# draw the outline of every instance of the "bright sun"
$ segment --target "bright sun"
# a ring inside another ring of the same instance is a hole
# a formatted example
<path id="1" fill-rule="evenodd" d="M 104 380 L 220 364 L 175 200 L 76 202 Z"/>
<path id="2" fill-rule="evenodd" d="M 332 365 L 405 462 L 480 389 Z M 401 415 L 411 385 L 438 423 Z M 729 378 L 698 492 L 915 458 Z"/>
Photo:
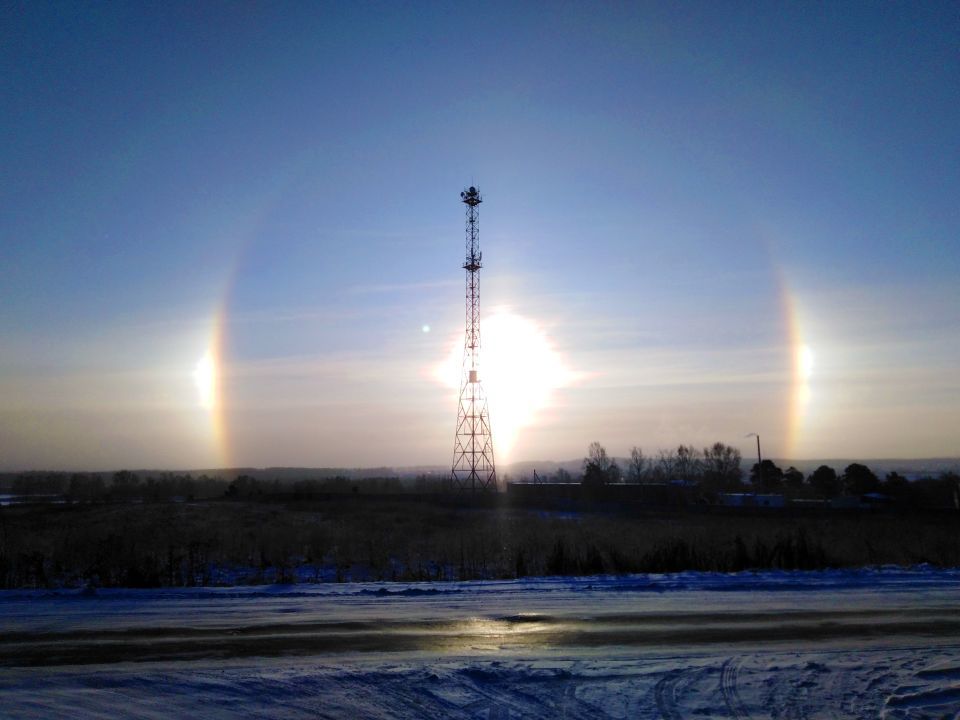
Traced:
<path id="1" fill-rule="evenodd" d="M 532 320 L 515 314 L 506 309 L 497 309 L 481 323 L 480 378 L 488 398 L 495 453 L 498 460 L 507 461 L 522 429 L 536 423 L 539 413 L 549 408 L 554 391 L 570 384 L 575 378 L 575 374 L 565 367 L 561 357 L 542 327 Z M 453 347 L 446 361 L 435 369 L 434 376 L 450 388 L 459 390 L 463 348 L 461 339 Z"/>
<path id="2" fill-rule="evenodd" d="M 807 345 L 802 345 L 798 351 L 798 368 L 800 376 L 805 380 L 809 380 L 813 373 L 814 365 L 814 355 L 812 349 Z"/>
<path id="3" fill-rule="evenodd" d="M 193 377 L 198 393 L 198 403 L 205 410 L 213 410 L 216 400 L 217 370 L 212 354 L 208 351 L 198 362 L 193 373 Z"/>
<path id="4" fill-rule="evenodd" d="M 813 373 L 815 360 L 813 350 L 809 345 L 803 344 L 795 349 L 794 372 L 794 390 L 797 408 L 803 408 L 810 402 L 811 394 L 810 383 Z"/>

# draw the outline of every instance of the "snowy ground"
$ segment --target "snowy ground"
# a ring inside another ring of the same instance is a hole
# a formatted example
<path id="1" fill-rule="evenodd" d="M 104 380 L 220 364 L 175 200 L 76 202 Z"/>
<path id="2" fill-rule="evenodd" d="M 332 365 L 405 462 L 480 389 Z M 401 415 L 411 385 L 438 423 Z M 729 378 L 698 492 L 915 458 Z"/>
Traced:
<path id="1" fill-rule="evenodd" d="M 0 718 L 63 717 L 217 717 L 688 718 L 928 718 L 960 718 L 960 571 L 883 569 L 858 572 L 702 574 L 404 585 L 357 584 L 180 590 L 0 593 Z"/>

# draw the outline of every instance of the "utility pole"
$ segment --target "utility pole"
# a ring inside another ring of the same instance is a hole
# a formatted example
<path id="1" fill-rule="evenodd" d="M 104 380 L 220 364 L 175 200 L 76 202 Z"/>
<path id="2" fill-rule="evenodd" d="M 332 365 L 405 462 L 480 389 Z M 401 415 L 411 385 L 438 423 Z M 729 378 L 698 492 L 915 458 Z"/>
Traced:
<path id="1" fill-rule="evenodd" d="M 750 433 L 745 437 L 750 437 L 755 436 L 757 443 L 758 465 L 758 478 L 760 487 L 763 488 L 763 471 L 761 451 L 760 442 L 760 437 L 758 433 Z"/>

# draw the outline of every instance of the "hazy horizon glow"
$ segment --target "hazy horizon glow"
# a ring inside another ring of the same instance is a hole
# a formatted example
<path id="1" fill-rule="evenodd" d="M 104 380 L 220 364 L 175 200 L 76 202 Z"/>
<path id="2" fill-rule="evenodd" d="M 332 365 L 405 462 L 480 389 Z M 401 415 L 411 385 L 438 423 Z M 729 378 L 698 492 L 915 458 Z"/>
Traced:
<path id="1" fill-rule="evenodd" d="M 0 469 L 200 468 L 218 466 L 442 466 L 451 460 L 463 330 L 463 186 L 481 187 L 483 365 L 497 458 L 500 462 L 576 458 L 596 439 L 614 455 L 723 440 L 752 456 L 751 431 L 761 434 L 765 457 L 788 458 L 953 456 L 960 453 L 960 133 L 959 18 L 952 4 L 734 8 L 699 2 L 673 8 L 487 4 L 482 7 L 236 6 L 209 3 L 196 7 L 14 5 L 0 8 L 0 130 L 6 140 L 0 199 Z"/>

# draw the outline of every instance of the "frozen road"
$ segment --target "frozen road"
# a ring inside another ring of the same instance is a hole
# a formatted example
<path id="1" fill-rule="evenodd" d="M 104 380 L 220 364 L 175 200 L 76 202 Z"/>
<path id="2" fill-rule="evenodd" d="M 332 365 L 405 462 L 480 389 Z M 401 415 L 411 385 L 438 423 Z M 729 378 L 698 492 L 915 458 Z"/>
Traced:
<path id="1" fill-rule="evenodd" d="M 935 718 L 960 716 L 960 571 L 886 569 L 857 572 L 701 574 L 412 585 L 310 585 L 184 590 L 0 593 L 0 717 L 522 717 Z"/>

